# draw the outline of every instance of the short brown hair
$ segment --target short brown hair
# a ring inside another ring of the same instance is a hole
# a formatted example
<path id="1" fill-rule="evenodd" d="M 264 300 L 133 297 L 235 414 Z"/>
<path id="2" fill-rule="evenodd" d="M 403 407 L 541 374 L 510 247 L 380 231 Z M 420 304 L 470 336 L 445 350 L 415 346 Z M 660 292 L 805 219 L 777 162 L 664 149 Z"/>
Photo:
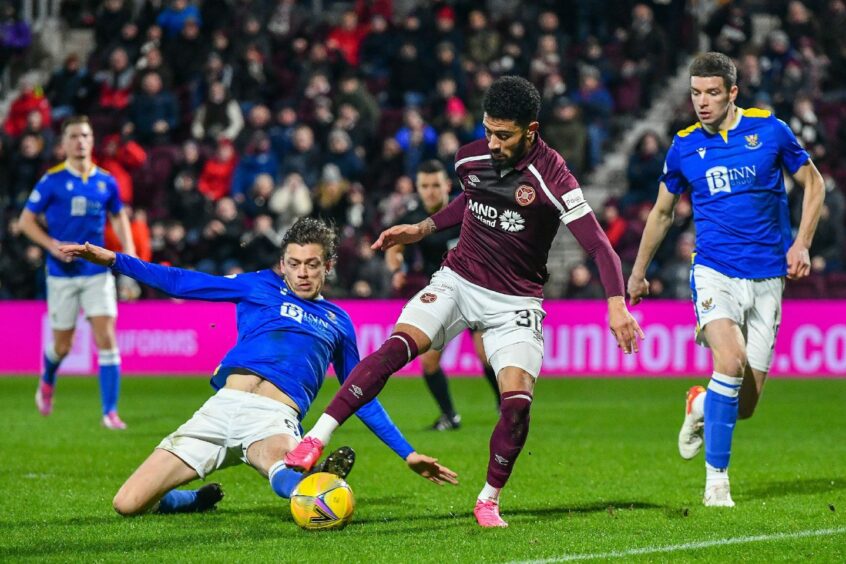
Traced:
<path id="1" fill-rule="evenodd" d="M 84 115 L 77 115 L 66 118 L 62 123 L 61 131 L 63 136 L 70 126 L 75 125 L 87 124 L 91 128 L 91 124 L 88 116 Z"/>
<path id="2" fill-rule="evenodd" d="M 281 246 L 283 256 L 289 244 L 295 244 L 303 246 L 309 244 L 316 244 L 322 246 L 324 253 L 324 261 L 331 261 L 335 259 L 337 255 L 337 248 L 339 240 L 338 234 L 333 224 L 314 218 L 301 218 L 294 223 L 284 235 Z"/>
<path id="3" fill-rule="evenodd" d="M 737 69 L 731 58 L 724 54 L 717 52 L 709 52 L 699 55 L 694 59 L 689 68 L 689 73 L 691 77 L 721 77 L 728 91 L 737 83 Z"/>

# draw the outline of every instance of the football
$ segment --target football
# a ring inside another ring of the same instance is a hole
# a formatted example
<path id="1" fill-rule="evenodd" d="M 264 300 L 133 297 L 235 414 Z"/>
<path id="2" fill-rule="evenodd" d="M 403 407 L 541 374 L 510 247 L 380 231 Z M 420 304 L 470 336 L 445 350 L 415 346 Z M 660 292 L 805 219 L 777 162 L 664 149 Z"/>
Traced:
<path id="1" fill-rule="evenodd" d="M 355 507 L 354 495 L 351 488 L 344 480 L 333 474 L 322 472 L 318 472 L 307 477 L 298 484 L 291 497 L 291 511 L 294 521 L 302 528 L 308 530 L 318 530 L 341 529 L 351 521 Z"/>

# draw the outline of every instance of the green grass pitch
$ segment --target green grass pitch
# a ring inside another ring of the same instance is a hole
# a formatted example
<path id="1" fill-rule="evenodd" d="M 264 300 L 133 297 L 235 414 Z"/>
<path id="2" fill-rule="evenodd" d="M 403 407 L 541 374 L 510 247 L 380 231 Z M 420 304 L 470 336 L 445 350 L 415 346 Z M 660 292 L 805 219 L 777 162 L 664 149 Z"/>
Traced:
<path id="1" fill-rule="evenodd" d="M 342 532 L 302 532 L 293 523 L 287 506 L 252 469 L 242 466 L 221 471 L 211 478 L 222 483 L 227 495 L 215 513 L 122 519 L 110 509 L 113 493 L 163 436 L 187 419 L 211 393 L 205 378 L 125 378 L 120 412 L 131 428 L 122 434 L 99 428 L 97 379 L 60 379 L 55 412 L 49 419 L 39 416 L 33 404 L 35 378 L 0 378 L 0 410 L 3 428 L 0 450 L 0 561 L 407 562 L 486 562 L 590 560 L 685 561 L 846 561 L 846 380 L 772 380 L 753 419 L 738 423 L 731 472 L 736 509 L 705 509 L 701 504 L 705 465 L 701 456 L 688 463 L 678 457 L 675 446 L 684 393 L 693 380 L 606 379 L 541 379 L 536 390 L 529 440 L 502 499 L 503 516 L 512 524 L 507 530 L 480 530 L 470 512 L 485 475 L 489 434 L 496 419 L 492 395 L 482 380 L 454 379 L 451 385 L 464 422 L 460 432 L 436 433 L 422 430 L 436 417 L 435 407 L 419 379 L 394 379 L 381 397 L 394 419 L 420 451 L 437 456 L 461 475 L 459 487 L 436 487 L 413 474 L 356 420 L 335 435 L 332 445 L 351 444 L 358 452 L 358 463 L 348 480 L 358 496 L 354 522 Z M 338 385 L 329 381 L 305 424 L 312 422 Z"/>

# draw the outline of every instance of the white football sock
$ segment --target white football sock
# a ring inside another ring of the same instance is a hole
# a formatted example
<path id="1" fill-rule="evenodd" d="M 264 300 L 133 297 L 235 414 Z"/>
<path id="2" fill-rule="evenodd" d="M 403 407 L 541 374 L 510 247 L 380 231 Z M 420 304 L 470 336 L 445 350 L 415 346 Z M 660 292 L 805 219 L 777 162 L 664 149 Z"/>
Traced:
<path id="1" fill-rule="evenodd" d="M 329 415 L 323 413 L 309 432 L 305 436 L 319 439 L 324 446 L 329 444 L 332 434 L 339 426 L 339 422 Z"/>
<path id="2" fill-rule="evenodd" d="M 712 485 L 722 482 L 728 482 L 729 480 L 727 469 L 717 469 L 706 462 L 706 488 Z"/>
<path id="3" fill-rule="evenodd" d="M 487 483 L 486 483 L 478 496 L 478 499 L 484 501 L 490 500 L 498 503 L 501 488 L 496 488 Z"/>

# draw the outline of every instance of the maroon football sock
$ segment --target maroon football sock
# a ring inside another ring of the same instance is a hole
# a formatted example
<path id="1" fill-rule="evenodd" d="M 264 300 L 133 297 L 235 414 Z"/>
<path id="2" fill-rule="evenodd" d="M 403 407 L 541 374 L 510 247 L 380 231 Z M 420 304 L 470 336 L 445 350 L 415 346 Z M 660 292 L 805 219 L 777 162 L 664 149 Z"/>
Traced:
<path id="1" fill-rule="evenodd" d="M 387 339 L 379 349 L 359 362 L 326 408 L 325 412 L 341 424 L 360 408 L 378 395 L 391 375 L 417 356 L 418 352 L 416 343 L 407 333 L 397 332 Z"/>
<path id="2" fill-rule="evenodd" d="M 525 391 L 504 392 L 501 396 L 500 411 L 500 418 L 492 434 L 490 441 L 490 456 L 487 475 L 487 483 L 492 486 L 498 488 L 504 487 L 513 470 L 514 464 L 524 445 L 528 434 L 530 418 L 530 409 L 532 401 L 532 394 Z"/>

